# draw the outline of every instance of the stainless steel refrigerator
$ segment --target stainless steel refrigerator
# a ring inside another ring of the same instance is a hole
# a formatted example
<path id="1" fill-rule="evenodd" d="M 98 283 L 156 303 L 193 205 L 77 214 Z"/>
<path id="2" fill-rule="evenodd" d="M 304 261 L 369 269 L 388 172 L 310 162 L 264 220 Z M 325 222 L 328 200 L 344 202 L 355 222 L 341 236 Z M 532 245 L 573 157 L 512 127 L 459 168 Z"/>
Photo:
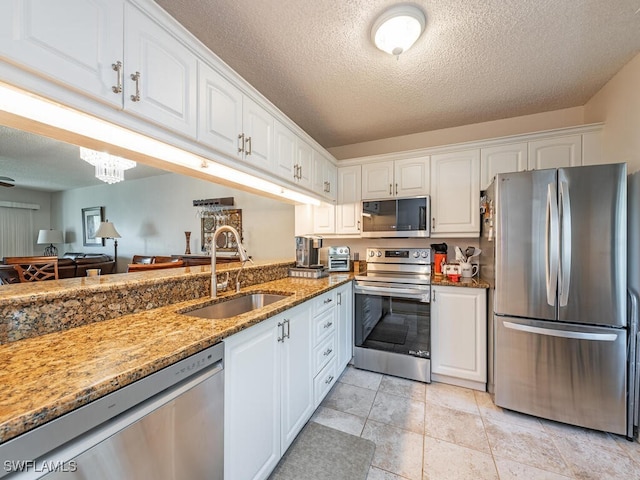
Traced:
<path id="1" fill-rule="evenodd" d="M 492 319 L 490 362 L 495 402 L 498 406 L 548 419 L 614 433 L 628 435 L 627 278 L 627 194 L 626 163 L 532 171 L 498 175 L 484 197 L 482 246 L 489 263 L 481 270 L 492 286 L 490 304 Z"/>

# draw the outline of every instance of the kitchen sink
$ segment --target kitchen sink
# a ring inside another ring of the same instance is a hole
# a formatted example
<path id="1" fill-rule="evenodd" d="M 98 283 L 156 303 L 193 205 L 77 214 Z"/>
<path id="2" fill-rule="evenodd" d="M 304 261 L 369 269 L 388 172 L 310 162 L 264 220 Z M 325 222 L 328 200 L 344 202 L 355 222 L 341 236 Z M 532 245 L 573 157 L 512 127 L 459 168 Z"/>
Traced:
<path id="1" fill-rule="evenodd" d="M 216 303 L 182 313 L 185 315 L 208 319 L 221 319 L 228 318 L 255 310 L 266 306 L 288 297 L 288 295 L 269 293 L 251 293 L 221 301 Z"/>

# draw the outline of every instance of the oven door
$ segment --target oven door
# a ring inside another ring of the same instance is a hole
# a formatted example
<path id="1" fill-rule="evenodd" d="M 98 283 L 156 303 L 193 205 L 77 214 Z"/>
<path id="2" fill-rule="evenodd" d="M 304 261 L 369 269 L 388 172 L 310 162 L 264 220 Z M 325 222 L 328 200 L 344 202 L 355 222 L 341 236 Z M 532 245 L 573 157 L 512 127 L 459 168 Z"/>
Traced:
<path id="1" fill-rule="evenodd" d="M 430 286 L 410 284 L 397 285 L 372 282 L 374 286 L 358 281 L 355 287 L 355 327 L 354 344 L 355 350 L 354 363 L 355 367 L 427 382 L 430 380 Z"/>

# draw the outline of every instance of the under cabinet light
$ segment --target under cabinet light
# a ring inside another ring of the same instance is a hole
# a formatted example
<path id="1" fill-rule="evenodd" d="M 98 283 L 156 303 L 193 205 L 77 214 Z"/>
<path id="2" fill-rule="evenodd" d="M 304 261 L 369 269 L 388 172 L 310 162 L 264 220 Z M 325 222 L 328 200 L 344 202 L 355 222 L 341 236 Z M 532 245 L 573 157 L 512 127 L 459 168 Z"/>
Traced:
<path id="1" fill-rule="evenodd" d="M 57 128 L 101 142 L 125 149 L 199 172 L 206 175 L 243 186 L 295 202 L 316 205 L 320 205 L 320 201 L 308 195 L 280 186 L 274 183 L 162 142 L 68 107 L 56 103 L 25 91 L 0 83 L 0 110 L 14 115 Z"/>

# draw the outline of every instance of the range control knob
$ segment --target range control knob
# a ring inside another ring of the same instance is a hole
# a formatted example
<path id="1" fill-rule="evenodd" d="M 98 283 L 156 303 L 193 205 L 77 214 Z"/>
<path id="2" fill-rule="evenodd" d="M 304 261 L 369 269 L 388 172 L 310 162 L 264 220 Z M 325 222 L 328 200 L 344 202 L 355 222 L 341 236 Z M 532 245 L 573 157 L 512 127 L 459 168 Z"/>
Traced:
<path id="1" fill-rule="evenodd" d="M 376 253 L 377 258 L 378 257 L 381 257 L 382 255 L 381 251 L 378 250 Z"/>
<path id="2" fill-rule="evenodd" d="M 427 251 L 422 251 L 421 253 L 421 257 L 424 258 L 426 258 L 428 254 Z"/>
<path id="3" fill-rule="evenodd" d="M 418 251 L 414 251 L 413 253 L 413 257 L 415 258 L 419 258 L 420 254 Z"/>
<path id="4" fill-rule="evenodd" d="M 369 251 L 369 256 L 372 257 L 375 255 L 375 252 L 372 250 Z"/>

